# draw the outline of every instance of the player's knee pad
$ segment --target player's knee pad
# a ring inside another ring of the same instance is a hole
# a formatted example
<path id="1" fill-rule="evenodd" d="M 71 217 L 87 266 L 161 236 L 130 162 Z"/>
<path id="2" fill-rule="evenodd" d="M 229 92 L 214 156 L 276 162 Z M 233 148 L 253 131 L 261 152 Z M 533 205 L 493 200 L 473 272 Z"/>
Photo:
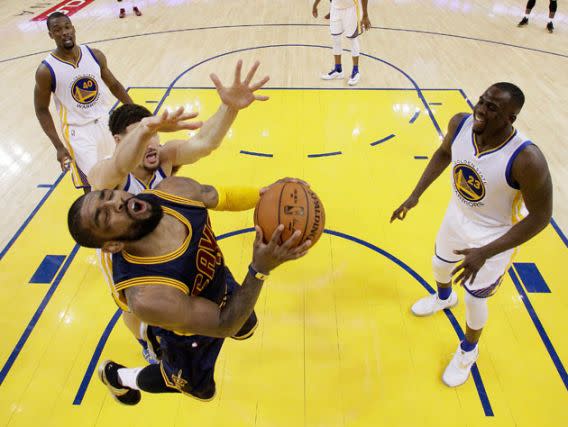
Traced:
<path id="1" fill-rule="evenodd" d="M 351 46 L 351 54 L 354 58 L 355 57 L 360 55 L 360 46 L 359 37 L 354 37 L 356 38 L 350 38 Z"/>
<path id="2" fill-rule="evenodd" d="M 443 261 L 435 255 L 432 258 L 432 264 L 433 274 L 436 281 L 440 283 L 450 283 L 452 278 L 451 273 L 456 264 L 450 263 Z"/>
<path id="3" fill-rule="evenodd" d="M 341 55 L 341 36 L 339 35 L 332 35 L 332 47 L 333 55 Z"/>
<path id="4" fill-rule="evenodd" d="M 466 315 L 466 320 L 467 324 L 471 329 L 478 330 L 483 328 L 487 322 L 488 317 L 488 313 L 487 298 L 478 298 L 473 296 L 466 291 L 465 295 Z"/>
<path id="5" fill-rule="evenodd" d="M 550 0 L 549 5 L 549 10 L 551 13 L 555 13 L 557 10 L 557 1 L 555 0 Z"/>

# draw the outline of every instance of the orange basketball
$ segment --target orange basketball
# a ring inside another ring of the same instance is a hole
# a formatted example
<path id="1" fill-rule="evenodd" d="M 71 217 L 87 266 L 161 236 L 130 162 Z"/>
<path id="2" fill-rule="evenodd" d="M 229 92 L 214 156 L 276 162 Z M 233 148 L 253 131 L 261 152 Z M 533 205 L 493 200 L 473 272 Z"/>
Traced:
<path id="1" fill-rule="evenodd" d="M 255 209 L 253 222 L 261 227 L 265 243 L 269 241 L 274 231 L 280 223 L 284 225 L 280 243 L 286 241 L 297 229 L 302 232 L 298 245 L 309 239 L 313 246 L 319 239 L 324 229 L 325 221 L 325 211 L 322 203 L 316 194 L 307 186 L 298 182 L 285 182 L 272 185 L 261 197 Z"/>

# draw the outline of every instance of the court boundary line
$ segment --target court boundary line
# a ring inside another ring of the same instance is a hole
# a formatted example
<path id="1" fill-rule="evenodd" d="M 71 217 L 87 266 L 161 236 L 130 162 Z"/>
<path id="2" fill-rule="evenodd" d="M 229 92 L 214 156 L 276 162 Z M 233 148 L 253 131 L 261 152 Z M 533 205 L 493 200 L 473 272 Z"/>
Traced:
<path id="1" fill-rule="evenodd" d="M 356 243 L 373 251 L 381 255 L 397 265 L 409 274 L 423 287 L 431 294 L 435 293 L 434 289 L 414 270 L 407 264 L 387 251 L 378 247 L 371 243 L 348 234 L 328 229 L 324 229 L 324 233 L 333 236 Z M 106 327 L 92 356 L 75 398 L 73 405 L 80 405 L 82 401 L 94 372 L 93 366 L 96 366 L 106 342 L 116 323 L 116 321 L 111 326 L 114 316 Z M 480 399 L 485 416 L 494 416 L 490 401 L 476 363 L 472 368 L 472 375 L 478 395 Z M 449 309 L 445 309 L 444 313 L 449 320 L 452 327 L 460 340 L 464 338 L 464 333 L 454 315 Z M 255 228 L 249 227 L 218 235 L 217 238 L 218 241 L 238 235 L 253 232 Z"/>
<path id="2" fill-rule="evenodd" d="M 547 332 L 531 302 L 528 295 L 523 288 L 518 277 L 518 273 L 514 267 L 510 267 L 508 273 L 518 293 L 521 297 L 521 299 L 536 329 L 539 336 L 545 347 L 565 387 L 568 392 L 568 375 L 565 368 L 550 339 Z"/>
<path id="3" fill-rule="evenodd" d="M 270 24 L 242 24 L 226 26 L 195 27 L 134 34 L 111 38 L 88 41 L 83 44 L 89 44 L 104 43 L 114 41 L 151 36 L 187 32 L 223 29 L 252 28 L 275 27 L 318 27 L 329 28 L 328 24 L 285 23 L 284 23 L 274 23 Z M 518 45 L 492 40 L 447 33 L 413 29 L 373 26 L 371 29 L 396 32 L 402 32 L 431 35 L 485 43 L 497 46 L 510 47 L 527 51 L 564 58 L 568 58 L 566 54 Z M 0 64 L 26 58 L 37 55 L 50 53 L 52 49 L 29 53 L 22 55 L 0 59 Z"/>
<path id="4" fill-rule="evenodd" d="M 67 256 L 63 265 L 60 269 L 55 279 L 46 293 L 27 326 L 24 330 L 5 363 L 0 372 L 0 386 L 2 385 L 9 372 L 34 329 L 48 303 L 57 289 L 66 272 L 70 266 L 80 247 L 77 243 Z"/>

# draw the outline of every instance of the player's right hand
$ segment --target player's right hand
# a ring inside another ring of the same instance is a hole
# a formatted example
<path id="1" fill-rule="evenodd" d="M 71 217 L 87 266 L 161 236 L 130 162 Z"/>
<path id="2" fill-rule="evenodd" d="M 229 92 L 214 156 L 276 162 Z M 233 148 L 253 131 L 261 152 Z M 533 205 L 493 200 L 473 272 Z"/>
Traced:
<path id="1" fill-rule="evenodd" d="M 284 227 L 281 223 L 274 232 L 270 240 L 267 244 L 264 243 L 262 230 L 259 226 L 255 226 L 256 236 L 253 246 L 253 258 L 252 265 L 255 270 L 264 274 L 269 274 L 275 268 L 287 261 L 297 259 L 305 255 L 311 245 L 310 239 L 298 246 L 296 246 L 301 236 L 301 232 L 297 229 L 284 243 L 279 244 Z"/>
<path id="2" fill-rule="evenodd" d="M 195 130 L 200 128 L 204 123 L 200 121 L 194 121 L 192 122 L 188 121 L 198 116 L 199 112 L 185 112 L 184 107 L 180 107 L 175 111 L 170 111 L 166 110 L 161 114 L 153 116 L 147 117 L 141 120 L 140 125 L 144 127 L 146 131 L 150 133 L 161 132 L 175 132 L 181 130 Z"/>
<path id="3" fill-rule="evenodd" d="M 314 4 L 312 10 L 312 14 L 314 18 L 317 18 L 318 17 L 318 13 L 317 6 L 318 5 Z"/>
<path id="4" fill-rule="evenodd" d="M 67 149 L 63 147 L 57 150 L 57 159 L 60 164 L 61 168 L 62 171 L 66 171 L 69 169 L 71 161 L 71 157 Z"/>
<path id="5" fill-rule="evenodd" d="M 400 207 L 395 210 L 391 216 L 390 223 L 392 223 L 395 219 L 404 220 L 408 211 L 414 207 L 418 204 L 418 198 L 412 195 L 400 205 Z"/>

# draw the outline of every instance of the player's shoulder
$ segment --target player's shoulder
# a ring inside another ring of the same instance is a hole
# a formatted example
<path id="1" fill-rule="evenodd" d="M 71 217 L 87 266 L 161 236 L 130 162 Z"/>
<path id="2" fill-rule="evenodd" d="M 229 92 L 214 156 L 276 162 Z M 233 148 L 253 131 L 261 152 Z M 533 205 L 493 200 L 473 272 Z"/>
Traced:
<path id="1" fill-rule="evenodd" d="M 540 148 L 531 141 L 526 141 L 518 147 L 516 155 L 514 159 L 514 165 L 516 168 L 521 170 L 529 168 L 539 168 L 546 167 L 547 164 L 546 159 Z"/>
<path id="2" fill-rule="evenodd" d="M 449 122 L 448 128 L 451 130 L 456 131 L 460 126 L 471 114 L 472 113 L 460 112 L 459 112 L 452 117 Z"/>

